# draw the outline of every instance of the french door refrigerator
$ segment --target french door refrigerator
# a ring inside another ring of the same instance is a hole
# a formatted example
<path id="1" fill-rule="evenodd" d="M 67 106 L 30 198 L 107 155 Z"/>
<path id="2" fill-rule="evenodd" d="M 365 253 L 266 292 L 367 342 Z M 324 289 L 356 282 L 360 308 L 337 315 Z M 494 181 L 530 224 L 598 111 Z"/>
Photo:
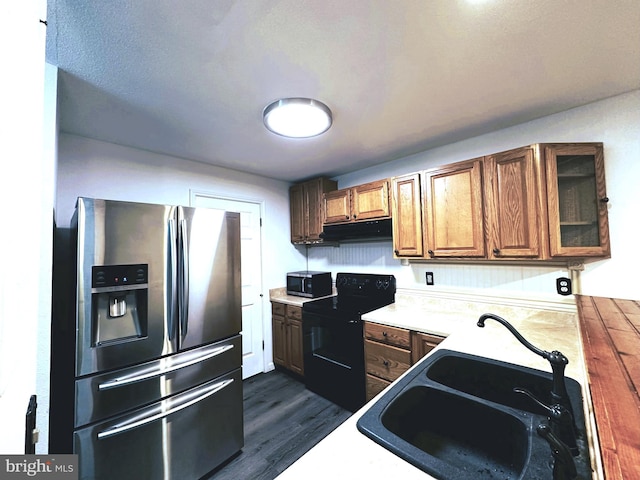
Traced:
<path id="1" fill-rule="evenodd" d="M 68 291 L 66 306 L 64 294 L 54 296 L 50 448 L 51 453 L 77 453 L 80 479 L 198 479 L 243 448 L 240 251 L 240 214 L 217 210 L 103 200 L 79 197 L 69 233 L 70 261 L 65 263 L 63 255 L 56 255 L 54 292 Z M 69 263 L 67 282 L 62 271 Z M 62 305 L 56 308 L 57 297 Z"/>

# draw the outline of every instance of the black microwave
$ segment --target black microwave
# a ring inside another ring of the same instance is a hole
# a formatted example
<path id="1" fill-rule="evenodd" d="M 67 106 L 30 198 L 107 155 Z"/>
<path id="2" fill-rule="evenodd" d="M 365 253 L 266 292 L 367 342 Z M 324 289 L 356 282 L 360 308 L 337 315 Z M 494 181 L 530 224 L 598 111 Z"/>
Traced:
<path id="1" fill-rule="evenodd" d="M 287 282 L 286 291 L 288 295 L 292 295 L 313 298 L 332 295 L 332 280 L 330 272 L 310 271 L 299 271 L 297 272 L 289 272 L 287 275 Z"/>

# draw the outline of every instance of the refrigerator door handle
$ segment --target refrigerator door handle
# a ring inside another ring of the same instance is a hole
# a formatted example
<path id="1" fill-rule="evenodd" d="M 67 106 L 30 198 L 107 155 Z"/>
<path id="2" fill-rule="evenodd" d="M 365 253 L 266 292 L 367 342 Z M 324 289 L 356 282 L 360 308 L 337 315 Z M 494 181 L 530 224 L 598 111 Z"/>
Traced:
<path id="1" fill-rule="evenodd" d="M 188 320 L 189 288 L 189 247 L 187 226 L 187 222 L 183 217 L 180 221 L 181 247 L 182 263 L 181 273 L 180 304 L 180 319 L 181 337 L 184 338 L 186 336 L 188 328 Z"/>
<path id="2" fill-rule="evenodd" d="M 132 374 L 121 376 L 99 384 L 98 390 L 102 391 L 127 385 L 170 373 L 179 369 L 190 366 L 209 359 L 219 355 L 234 348 L 233 344 L 219 345 L 205 350 L 190 354 L 182 354 L 177 362 L 173 363 L 170 358 L 159 362 L 159 366 L 155 366 Z"/>
<path id="3" fill-rule="evenodd" d="M 169 340 L 173 340 L 175 335 L 176 329 L 175 321 L 177 313 L 176 309 L 177 303 L 177 295 L 178 289 L 177 280 L 177 264 L 176 227 L 174 219 L 169 219 L 168 224 L 167 254 L 168 258 L 167 279 L 167 283 L 168 287 L 166 293 L 166 310 L 168 317 L 167 322 L 168 334 Z"/>
<path id="4" fill-rule="evenodd" d="M 97 434 L 98 439 L 104 439 L 133 429 L 152 422 L 156 420 L 164 418 L 185 408 L 192 406 L 218 392 L 226 387 L 234 381 L 233 379 L 227 379 L 223 381 L 180 394 L 175 397 L 161 401 L 160 405 L 153 406 L 127 420 L 102 431 Z"/>

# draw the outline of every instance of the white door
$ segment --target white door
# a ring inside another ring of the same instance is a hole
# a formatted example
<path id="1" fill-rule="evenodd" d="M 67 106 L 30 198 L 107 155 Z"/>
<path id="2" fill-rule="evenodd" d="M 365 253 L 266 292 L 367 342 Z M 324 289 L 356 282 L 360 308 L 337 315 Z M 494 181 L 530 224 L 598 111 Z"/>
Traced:
<path id="1" fill-rule="evenodd" d="M 242 290 L 242 337 L 243 359 L 243 379 L 264 371 L 264 365 L 263 342 L 264 338 L 263 321 L 262 274 L 260 221 L 261 223 L 261 204 L 254 202 L 219 198 L 201 193 L 192 194 L 191 206 L 221 209 L 234 212 L 239 212 L 241 217 L 241 268 Z"/>

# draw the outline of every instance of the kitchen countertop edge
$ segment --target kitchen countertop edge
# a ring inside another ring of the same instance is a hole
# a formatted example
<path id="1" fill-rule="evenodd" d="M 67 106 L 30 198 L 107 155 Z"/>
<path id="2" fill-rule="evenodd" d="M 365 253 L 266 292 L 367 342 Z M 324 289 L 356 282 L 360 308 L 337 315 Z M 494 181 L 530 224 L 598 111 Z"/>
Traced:
<path id="1" fill-rule="evenodd" d="M 591 401 L 589 393 L 578 320 L 577 309 L 545 310 L 498 304 L 493 305 L 459 301 L 443 301 L 424 297 L 408 299 L 397 295 L 396 303 L 363 315 L 362 320 L 447 337 L 432 352 L 442 349 L 454 350 L 518 364 L 546 371 L 550 370 L 547 361 L 533 354 L 520 344 L 507 329 L 495 322 L 487 322 L 483 330 L 475 325 L 480 314 L 490 312 L 503 317 L 515 326 L 526 339 L 543 350 L 560 350 L 571 360 L 565 373 L 582 384 L 592 463 L 595 470 L 594 479 L 603 478 Z M 360 477 L 370 480 L 396 478 L 425 480 L 433 477 L 398 457 L 359 432 L 356 425 L 359 418 L 384 395 L 384 391 L 370 401 L 277 477 L 278 480 Z M 419 362 L 400 377 L 406 375 L 418 366 Z"/>

